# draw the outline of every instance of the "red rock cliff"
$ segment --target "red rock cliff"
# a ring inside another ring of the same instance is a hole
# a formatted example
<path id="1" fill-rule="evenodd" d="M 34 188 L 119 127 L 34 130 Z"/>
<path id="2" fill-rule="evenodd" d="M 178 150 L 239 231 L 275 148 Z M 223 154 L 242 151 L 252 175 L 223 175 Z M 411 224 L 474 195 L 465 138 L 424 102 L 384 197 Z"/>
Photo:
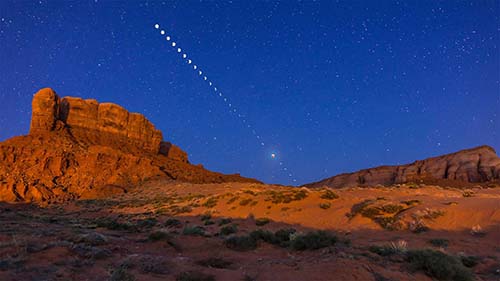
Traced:
<path id="1" fill-rule="evenodd" d="M 191 165 L 188 161 L 186 153 L 171 143 L 162 141 L 162 134 L 142 114 L 130 113 L 118 105 L 70 97 L 60 98 L 52 89 L 46 88 L 35 94 L 32 104 L 33 109 L 30 132 L 27 136 L 14 137 L 0 144 L 0 201 L 19 201 L 54 202 L 82 198 L 104 197 L 111 193 L 124 192 L 144 181 L 156 178 L 165 178 L 196 183 L 239 182 L 257 182 L 256 180 L 245 178 L 238 175 L 226 175 L 209 171 L 199 166 Z"/>
<path id="2" fill-rule="evenodd" d="M 342 174 L 316 182 L 304 185 L 310 187 L 320 187 L 325 186 L 336 188 L 351 186 L 364 186 L 387 185 L 412 182 L 426 182 L 432 184 L 438 184 L 452 186 L 464 186 L 468 183 L 483 183 L 493 181 L 498 181 L 500 178 L 500 159 L 496 154 L 494 149 L 488 146 L 482 146 L 464 150 L 449 154 L 417 161 L 410 164 L 398 166 L 382 166 L 358 171 L 358 172 Z"/>

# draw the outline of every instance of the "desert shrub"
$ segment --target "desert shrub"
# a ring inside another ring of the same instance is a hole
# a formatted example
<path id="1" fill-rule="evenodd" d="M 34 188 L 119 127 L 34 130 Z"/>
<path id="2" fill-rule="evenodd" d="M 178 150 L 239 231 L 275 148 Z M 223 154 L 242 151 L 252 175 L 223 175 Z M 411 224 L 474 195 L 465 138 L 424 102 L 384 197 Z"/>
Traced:
<path id="1" fill-rule="evenodd" d="M 243 193 L 249 194 L 255 196 L 257 195 L 256 192 L 255 192 L 251 190 L 244 190 Z"/>
<path id="2" fill-rule="evenodd" d="M 296 230 L 292 228 L 285 228 L 277 231 L 276 231 L 274 235 L 276 240 L 275 244 L 277 244 L 283 247 L 284 247 L 288 246 L 291 239 L 291 235 L 295 234 L 296 232 Z"/>
<path id="3" fill-rule="evenodd" d="M 182 225 L 182 222 L 181 224 L 180 220 L 173 218 L 169 218 L 169 220 L 168 218 L 164 224 L 165 226 L 170 227 L 178 227 Z"/>
<path id="4" fill-rule="evenodd" d="M 460 256 L 461 261 L 464 266 L 469 267 L 473 267 L 477 265 L 479 263 L 480 259 L 478 257 L 474 256 Z"/>
<path id="5" fill-rule="evenodd" d="M 109 279 L 111 281 L 134 281 L 136 280 L 135 276 L 128 272 L 129 265 L 128 267 L 128 265 L 124 263 L 119 266 L 114 270 L 111 273 L 111 275 Z"/>
<path id="6" fill-rule="evenodd" d="M 389 214 L 394 214 L 399 212 L 404 209 L 401 205 L 391 204 L 385 204 L 387 205 L 383 205 L 381 208 L 382 211 Z"/>
<path id="7" fill-rule="evenodd" d="M 215 279 L 214 275 L 207 274 L 197 271 L 188 271 L 180 273 L 176 278 L 176 281 L 215 281 Z"/>
<path id="8" fill-rule="evenodd" d="M 396 242 L 391 242 L 390 244 L 386 245 L 379 246 L 377 245 L 371 246 L 369 249 L 370 251 L 377 254 L 381 256 L 390 256 L 396 254 L 402 254 L 407 252 L 408 244 L 405 240 L 399 240 Z"/>
<path id="9" fill-rule="evenodd" d="M 436 247 L 440 247 L 444 248 L 448 247 L 449 243 L 449 241 L 448 239 L 444 239 L 437 238 L 433 239 L 430 239 L 428 242 L 432 245 Z"/>
<path id="10" fill-rule="evenodd" d="M 474 196 L 474 192 L 472 191 L 467 190 L 463 192 L 462 195 L 464 197 L 472 197 Z"/>
<path id="11" fill-rule="evenodd" d="M 269 218 L 258 218 L 257 220 L 256 218 L 255 224 L 258 226 L 262 226 L 267 224 L 271 221 L 270 220 Z"/>
<path id="12" fill-rule="evenodd" d="M 393 231 L 394 230 L 399 230 L 403 228 L 403 225 L 397 217 L 396 217 L 390 216 L 392 217 L 378 217 L 373 220 L 380 225 L 384 229 Z"/>
<path id="13" fill-rule="evenodd" d="M 359 211 L 363 217 L 371 218 L 369 219 L 374 219 L 379 216 L 383 214 L 382 213 L 380 209 L 376 207 L 366 207 Z"/>
<path id="14" fill-rule="evenodd" d="M 201 205 L 208 208 L 212 208 L 216 206 L 218 202 L 217 198 L 213 197 L 211 197 L 205 201 L 206 202 Z"/>
<path id="15" fill-rule="evenodd" d="M 291 241 L 290 245 L 292 249 L 301 251 L 304 250 L 314 250 L 334 245 L 337 241 L 337 237 L 329 232 L 323 231 L 314 231 L 316 232 L 311 232 L 301 235 L 296 235 Z"/>
<path id="16" fill-rule="evenodd" d="M 205 234 L 205 230 L 203 227 L 199 226 L 186 226 L 183 230 L 182 234 L 185 235 L 195 235 L 204 236 Z"/>
<path id="17" fill-rule="evenodd" d="M 220 226 L 231 223 L 232 221 L 232 219 L 230 218 L 222 218 L 219 222 L 219 226 Z"/>
<path id="18" fill-rule="evenodd" d="M 259 229 L 251 232 L 249 235 L 252 239 L 257 240 L 255 241 L 261 240 L 270 244 L 277 244 L 277 240 L 274 234 L 274 233 L 271 232 L 266 230 Z"/>
<path id="19" fill-rule="evenodd" d="M 171 214 L 174 215 L 185 213 L 189 213 L 192 212 L 192 207 L 188 205 L 183 206 L 173 205 L 169 207 Z"/>
<path id="20" fill-rule="evenodd" d="M 257 248 L 257 241 L 251 237 L 249 236 L 234 236 L 227 238 L 225 241 L 225 245 L 230 249 L 236 250 L 239 251 L 245 251 L 252 250 Z"/>
<path id="21" fill-rule="evenodd" d="M 331 200 L 339 198 L 339 196 L 335 193 L 332 191 L 327 189 L 327 190 L 324 191 L 320 196 L 321 199 L 324 199 Z"/>
<path id="22" fill-rule="evenodd" d="M 154 227 L 158 223 L 156 219 L 154 218 L 148 218 L 146 219 L 138 220 L 137 222 L 137 226 L 140 227 L 146 228 L 150 228 Z"/>
<path id="23" fill-rule="evenodd" d="M 206 225 L 211 225 L 215 224 L 215 222 L 211 220 L 205 220 L 204 223 L 204 225 L 208 226 Z"/>
<path id="24" fill-rule="evenodd" d="M 421 203 L 421 201 L 416 199 L 411 200 L 401 201 L 401 203 L 406 205 L 408 206 L 412 206 L 417 205 Z"/>
<path id="25" fill-rule="evenodd" d="M 244 206 L 248 205 L 251 201 L 252 203 L 252 199 L 248 198 L 244 199 L 239 202 L 239 205 Z"/>
<path id="26" fill-rule="evenodd" d="M 369 247 L 369 251 L 379 255 L 382 256 L 390 256 L 398 253 L 398 251 L 392 247 L 391 247 L 387 245 L 380 246 L 376 245 L 373 245 Z"/>
<path id="27" fill-rule="evenodd" d="M 319 206 L 321 209 L 329 209 L 331 206 L 331 204 L 329 203 L 320 203 Z"/>
<path id="28" fill-rule="evenodd" d="M 233 203 L 240 198 L 237 196 L 233 197 L 232 198 L 228 200 L 226 204 L 228 204 L 228 205 Z"/>
<path id="29" fill-rule="evenodd" d="M 122 223 L 112 219 L 106 219 L 108 218 L 104 219 L 98 219 L 96 223 L 98 227 L 102 227 L 106 228 L 110 230 L 131 231 L 138 231 L 137 226 L 128 222 Z"/>
<path id="30" fill-rule="evenodd" d="M 301 190 L 297 192 L 295 192 L 294 196 L 294 200 L 299 201 L 303 199 L 307 198 L 307 192 L 305 190 Z"/>
<path id="31" fill-rule="evenodd" d="M 414 270 L 421 270 L 431 277 L 440 280 L 447 280 L 466 281 L 473 280 L 472 274 L 462 263 L 458 258 L 438 251 L 427 249 L 422 250 L 412 250 L 407 253 L 407 260 L 411 265 Z"/>
<path id="32" fill-rule="evenodd" d="M 233 224 L 232 225 L 228 225 L 224 226 L 220 229 L 220 234 L 223 235 L 228 235 L 236 233 L 238 230 L 237 225 Z"/>
<path id="33" fill-rule="evenodd" d="M 230 261 L 225 260 L 221 258 L 215 257 L 211 257 L 209 258 L 203 259 L 196 262 L 196 264 L 200 265 L 201 266 L 213 268 L 226 269 L 230 267 L 233 263 Z"/>

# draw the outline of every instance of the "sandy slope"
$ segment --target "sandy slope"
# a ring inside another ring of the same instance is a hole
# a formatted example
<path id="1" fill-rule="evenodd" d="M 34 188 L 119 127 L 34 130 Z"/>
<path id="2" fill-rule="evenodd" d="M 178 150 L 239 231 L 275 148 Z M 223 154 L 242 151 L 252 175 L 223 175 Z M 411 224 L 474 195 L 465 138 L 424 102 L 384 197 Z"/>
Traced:
<path id="1" fill-rule="evenodd" d="M 403 186 L 388 188 L 353 188 L 328 191 L 324 189 L 303 189 L 245 183 L 205 184 L 201 185 L 161 180 L 148 182 L 126 194 L 105 199 L 88 200 L 46 208 L 17 204 L 4 204 L 0 206 L 0 280 L 104 280 L 134 276 L 136 280 L 176 280 L 183 272 L 194 271 L 214 276 L 215 280 L 432 280 L 421 271 L 413 272 L 401 257 L 382 257 L 369 251 L 369 247 L 404 240 L 409 249 L 438 248 L 429 244 L 429 239 L 438 238 L 447 239 L 449 245 L 439 250 L 453 255 L 457 254 L 478 257 L 479 263 L 472 268 L 478 280 L 498 280 L 500 265 L 500 188 L 476 189 L 467 191 L 428 186 Z M 301 233 L 323 228 L 336 233 L 340 241 L 334 246 L 317 250 L 297 251 L 260 242 L 256 249 L 242 252 L 226 248 L 223 240 L 232 235 L 244 235 L 256 229 L 278 230 L 292 227 Z M 377 218 L 366 217 L 359 207 L 361 202 L 365 202 L 365 211 L 371 207 L 400 206 L 396 214 L 383 213 Z M 219 234 L 222 228 L 219 224 L 222 218 L 232 218 L 231 224 L 237 224 L 237 233 L 224 236 Z M 219 268 L 203 266 L 198 263 L 209 257 L 217 257 L 232 264 Z M 182 235 L 184 227 L 197 225 L 205 228 L 205 236 Z M 382 229 L 379 218 L 393 216 L 397 230 Z M 152 241 L 147 238 L 156 231 L 170 232 L 168 241 Z M 414 233 L 409 227 L 417 218 L 427 231 Z M 180 226 L 165 226 L 168 218 L 179 218 Z M 257 226 L 255 220 L 262 218 L 271 219 L 268 224 Z M 213 224 L 205 225 L 200 216 L 208 214 Z M 471 229 L 479 224 L 481 230 L 471 235 Z M 129 225 L 132 229 L 120 229 L 116 226 Z"/>

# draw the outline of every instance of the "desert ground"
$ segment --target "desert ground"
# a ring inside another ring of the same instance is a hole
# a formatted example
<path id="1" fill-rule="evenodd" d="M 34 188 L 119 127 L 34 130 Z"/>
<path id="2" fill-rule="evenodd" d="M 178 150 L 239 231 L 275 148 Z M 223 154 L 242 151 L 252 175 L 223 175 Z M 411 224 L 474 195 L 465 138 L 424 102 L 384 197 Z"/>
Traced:
<path id="1" fill-rule="evenodd" d="M 89 192 L 86 198 L 61 204 L 0 203 L 0 280 L 377 280 L 500 280 L 500 191 L 499 187 L 460 189 L 414 184 L 405 184 L 386 187 L 330 189 L 326 188 L 299 188 L 251 183 L 195 184 L 159 179 L 139 184 L 125 194 L 96 198 Z"/>

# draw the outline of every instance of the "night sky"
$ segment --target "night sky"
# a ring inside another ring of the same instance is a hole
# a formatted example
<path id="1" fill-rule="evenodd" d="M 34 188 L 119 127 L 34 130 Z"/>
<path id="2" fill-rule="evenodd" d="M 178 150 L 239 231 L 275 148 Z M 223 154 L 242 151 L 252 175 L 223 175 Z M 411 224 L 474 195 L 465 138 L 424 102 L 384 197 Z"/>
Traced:
<path id="1" fill-rule="evenodd" d="M 60 96 L 76 96 L 120 104 L 130 111 L 142 113 L 162 131 L 165 139 L 178 145 L 189 153 L 191 162 L 203 164 L 206 168 L 226 173 L 239 173 L 271 183 L 299 184 L 317 180 L 340 173 L 383 164 L 401 164 L 487 143 L 500 151 L 500 37 L 500 5 L 498 1 L 318 1 L 314 2 L 206 1 L 125 2 L 95 1 L 79 3 L 75 1 L 3 1 L 0 5 L 0 140 L 28 133 L 32 96 L 39 88 L 52 87 Z M 181 54 L 186 53 L 193 62 L 190 66 Z M 228 100 L 218 96 L 220 91 Z"/>

